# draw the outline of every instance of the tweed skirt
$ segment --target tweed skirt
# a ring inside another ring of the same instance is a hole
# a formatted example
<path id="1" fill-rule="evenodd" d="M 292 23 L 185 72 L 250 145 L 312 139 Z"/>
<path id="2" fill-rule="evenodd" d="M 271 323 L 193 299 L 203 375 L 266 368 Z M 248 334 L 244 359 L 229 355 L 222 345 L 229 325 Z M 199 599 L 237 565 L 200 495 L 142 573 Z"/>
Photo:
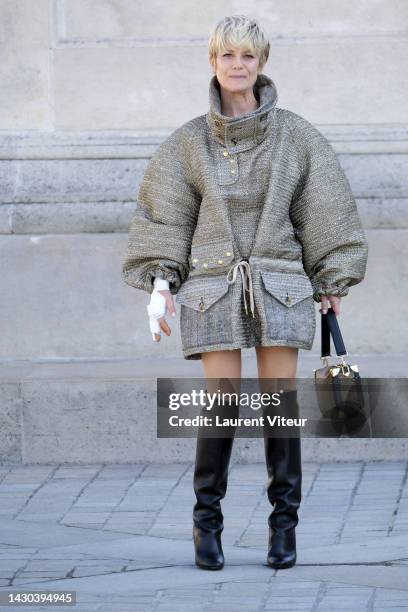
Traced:
<path id="1" fill-rule="evenodd" d="M 197 360 L 202 359 L 202 353 L 207 351 L 249 348 L 262 344 L 262 332 L 259 312 L 255 304 L 253 317 L 251 312 L 246 313 L 243 297 L 235 307 L 234 312 L 230 311 L 230 315 L 226 317 L 222 314 L 232 301 L 232 295 L 227 294 L 220 299 L 218 304 L 212 306 L 213 310 L 209 309 L 204 323 L 203 313 L 194 311 L 188 306 L 181 304 L 180 328 L 184 358 L 188 360 Z M 198 349 L 200 342 L 206 343 Z M 196 342 L 196 348 L 193 347 Z"/>
<path id="2" fill-rule="evenodd" d="M 253 304 L 250 309 L 250 296 L 238 273 L 233 283 L 227 283 L 228 274 L 197 276 L 187 280 L 176 295 L 176 300 L 180 305 L 180 331 L 184 358 L 188 360 L 200 360 L 203 352 L 247 348 L 258 346 L 289 346 L 307 349 L 312 349 L 316 325 L 315 305 L 312 284 L 303 269 L 277 271 L 261 258 L 252 257 L 251 253 L 261 209 L 249 204 L 229 210 L 234 237 L 233 246 L 235 257 L 232 267 L 245 258 L 251 271 Z"/>
<path id="3" fill-rule="evenodd" d="M 226 275 L 202 278 L 198 277 L 186 281 L 176 296 L 176 302 L 180 303 L 180 327 L 183 353 L 184 359 L 202 359 L 202 352 L 253 347 L 257 345 L 264 346 L 289 346 L 311 350 L 315 334 L 316 324 L 315 303 L 313 299 L 313 290 L 309 279 L 305 274 L 288 272 L 276 272 L 265 269 L 262 261 L 260 267 L 253 263 L 254 318 L 250 310 L 246 314 L 244 305 L 242 284 L 238 281 L 232 284 L 227 283 Z"/>

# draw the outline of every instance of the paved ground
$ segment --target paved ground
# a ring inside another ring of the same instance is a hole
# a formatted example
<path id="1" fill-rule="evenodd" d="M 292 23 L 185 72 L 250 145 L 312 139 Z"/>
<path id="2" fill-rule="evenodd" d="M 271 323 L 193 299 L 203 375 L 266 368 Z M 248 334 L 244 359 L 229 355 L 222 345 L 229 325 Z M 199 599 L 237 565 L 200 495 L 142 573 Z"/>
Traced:
<path id="1" fill-rule="evenodd" d="M 80 465 L 0 465 L 0 590 L 76 590 L 78 605 L 65 608 L 25 607 L 20 609 L 40 609 L 119 612 L 132 611 L 202 611 L 212 610 L 344 612 L 348 610 L 394 612 L 408 608 L 408 461 L 383 462 L 304 463 L 303 496 L 298 529 L 298 564 L 293 568 L 276 572 L 266 565 L 267 517 L 270 510 L 265 493 L 266 470 L 263 464 L 232 464 L 228 493 L 223 505 L 226 526 L 223 537 L 226 565 L 223 571 L 211 572 L 201 570 L 194 566 L 191 515 L 193 503 L 192 464 Z M 17 609 L 0 606 L 0 610 Z"/>

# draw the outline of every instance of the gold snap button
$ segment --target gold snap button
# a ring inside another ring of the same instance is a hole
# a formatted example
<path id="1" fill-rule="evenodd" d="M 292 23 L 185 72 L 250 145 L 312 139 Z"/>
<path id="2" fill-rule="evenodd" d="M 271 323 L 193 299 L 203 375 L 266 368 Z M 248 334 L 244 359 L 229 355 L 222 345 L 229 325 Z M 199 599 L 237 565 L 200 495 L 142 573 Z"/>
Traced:
<path id="1" fill-rule="evenodd" d="M 206 267 L 204 268 L 208 267 L 208 263 L 203 263 L 203 267 Z"/>
<path id="2" fill-rule="evenodd" d="M 193 261 L 195 263 L 197 263 L 199 260 L 197 258 L 193 258 L 192 262 Z"/>
<path id="3" fill-rule="evenodd" d="M 221 258 L 219 261 L 218 259 L 218 264 L 223 264 L 223 260 Z"/>
<path id="4" fill-rule="evenodd" d="M 224 156 L 228 156 L 229 155 L 228 151 L 224 151 L 223 154 Z"/>
<path id="5" fill-rule="evenodd" d="M 227 256 L 231 256 L 233 254 L 231 252 L 227 251 L 226 254 Z"/>
<path id="6" fill-rule="evenodd" d="M 233 168 L 231 171 L 232 174 L 235 174 L 235 170 Z"/>

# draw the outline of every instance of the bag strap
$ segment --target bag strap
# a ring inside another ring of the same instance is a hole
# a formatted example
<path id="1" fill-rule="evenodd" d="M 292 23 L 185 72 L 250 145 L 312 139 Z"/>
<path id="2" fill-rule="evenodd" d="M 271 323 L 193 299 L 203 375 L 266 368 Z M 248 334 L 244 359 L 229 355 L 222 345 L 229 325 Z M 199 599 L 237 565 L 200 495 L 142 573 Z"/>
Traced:
<path id="1" fill-rule="evenodd" d="M 329 307 L 326 314 L 321 313 L 321 357 L 327 357 L 331 356 L 330 341 L 330 335 L 332 336 L 336 351 L 337 356 L 346 355 L 347 353 L 336 315 L 333 308 Z"/>

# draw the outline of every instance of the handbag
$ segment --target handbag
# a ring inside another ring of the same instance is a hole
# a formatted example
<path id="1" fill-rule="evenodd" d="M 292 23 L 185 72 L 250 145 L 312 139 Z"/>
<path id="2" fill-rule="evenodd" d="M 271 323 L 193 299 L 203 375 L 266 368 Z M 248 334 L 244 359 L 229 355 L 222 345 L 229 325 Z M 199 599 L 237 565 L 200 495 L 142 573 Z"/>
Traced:
<path id="1" fill-rule="evenodd" d="M 324 363 L 323 367 L 313 369 L 316 395 L 321 415 L 326 419 L 337 434 L 345 433 L 352 434 L 360 431 L 369 421 L 366 411 L 367 404 L 357 363 L 352 365 L 346 362 L 344 357 L 347 353 L 336 315 L 333 308 L 329 307 L 326 314 L 321 313 L 321 359 Z M 328 359 L 331 355 L 330 342 L 332 336 L 337 356 L 341 360 L 333 365 L 329 365 Z"/>

